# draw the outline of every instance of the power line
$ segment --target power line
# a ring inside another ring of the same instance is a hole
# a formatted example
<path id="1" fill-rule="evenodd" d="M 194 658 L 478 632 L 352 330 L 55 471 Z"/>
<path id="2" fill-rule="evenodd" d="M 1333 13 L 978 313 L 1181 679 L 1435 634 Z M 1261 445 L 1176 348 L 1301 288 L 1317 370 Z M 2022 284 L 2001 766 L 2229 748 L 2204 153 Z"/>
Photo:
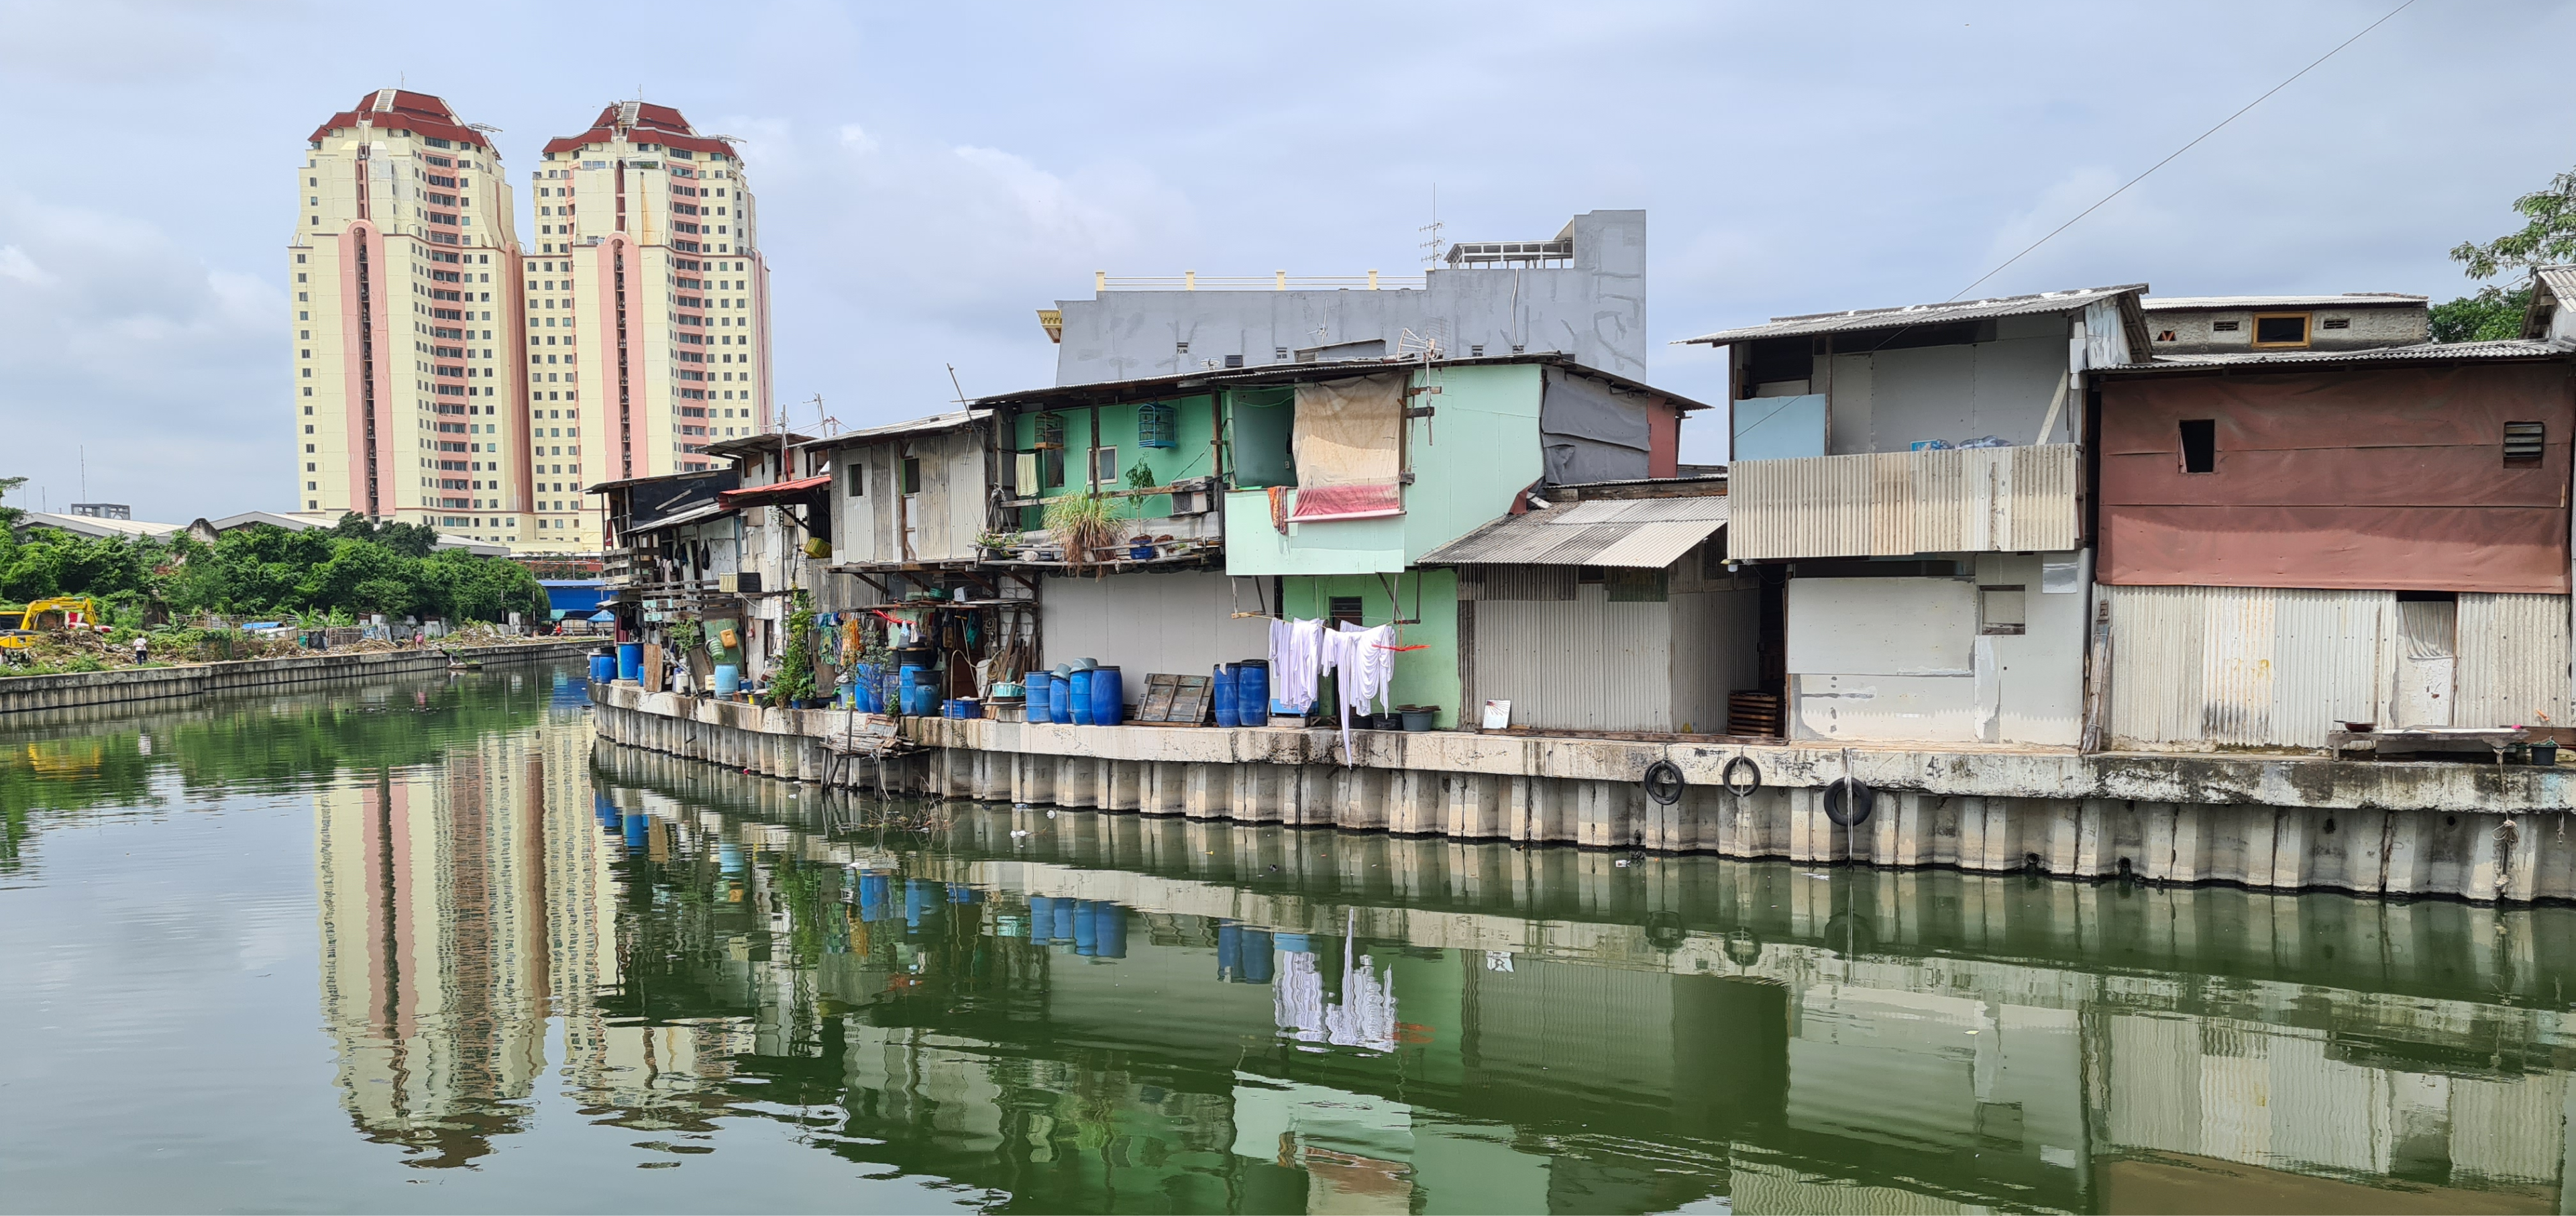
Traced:
<path id="1" fill-rule="evenodd" d="M 2396 8 L 2337 45 L 2315 60 L 2133 178 L 1957 292 L 1945 302 L 1954 302 L 2157 171 L 2331 58 L 2412 5 L 2416 0 L 2404 0 Z"/>

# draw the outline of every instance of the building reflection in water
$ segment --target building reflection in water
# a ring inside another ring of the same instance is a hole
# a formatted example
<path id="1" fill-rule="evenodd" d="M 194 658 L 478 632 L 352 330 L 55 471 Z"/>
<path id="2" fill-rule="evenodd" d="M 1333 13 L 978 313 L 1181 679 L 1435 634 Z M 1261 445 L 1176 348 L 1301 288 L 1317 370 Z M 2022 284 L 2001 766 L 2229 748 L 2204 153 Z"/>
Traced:
<path id="1" fill-rule="evenodd" d="M 1724 1201 L 1739 1210 L 2560 1210 L 2569 1094 L 2564 982 L 2576 965 L 2576 913 L 1801 867 L 1477 845 L 1000 807 L 874 807 L 589 744 L 559 724 L 454 749 L 444 764 L 329 795 L 319 817 L 326 1012 L 341 1041 L 343 1097 L 366 1135 L 415 1147 L 420 1165 L 457 1165 L 509 1147 L 521 1104 L 552 1066 L 598 1119 L 634 1128 L 674 1155 L 723 1151 L 719 1117 L 788 1121 L 818 1153 L 991 1190 L 1033 1210 L 1656 1211 Z"/>

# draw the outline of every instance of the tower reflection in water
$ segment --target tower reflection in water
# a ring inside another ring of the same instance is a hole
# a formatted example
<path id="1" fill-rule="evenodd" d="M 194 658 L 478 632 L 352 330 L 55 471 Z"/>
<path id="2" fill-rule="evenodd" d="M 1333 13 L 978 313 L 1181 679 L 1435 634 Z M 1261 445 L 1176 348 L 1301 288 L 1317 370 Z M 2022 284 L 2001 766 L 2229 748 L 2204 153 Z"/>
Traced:
<path id="1" fill-rule="evenodd" d="M 2571 913 L 2049 882 L 1937 872 L 1887 873 L 1452 843 L 1086 813 L 862 803 L 589 745 L 562 730 L 497 737 L 430 770 L 328 797 L 320 818 L 326 1010 L 340 1038 L 343 1098 L 365 1134 L 414 1146 L 423 1166 L 509 1151 L 520 1102 L 556 1068 L 595 1118 L 638 1129 L 671 1154 L 722 1153 L 721 1117 L 792 1122 L 817 1152 L 1002 1194 L 1039 1210 L 1653 1211 L 1728 1203 L 1741 1210 L 2559 1210 L 2569 1126 L 2564 982 L 2576 965 Z"/>

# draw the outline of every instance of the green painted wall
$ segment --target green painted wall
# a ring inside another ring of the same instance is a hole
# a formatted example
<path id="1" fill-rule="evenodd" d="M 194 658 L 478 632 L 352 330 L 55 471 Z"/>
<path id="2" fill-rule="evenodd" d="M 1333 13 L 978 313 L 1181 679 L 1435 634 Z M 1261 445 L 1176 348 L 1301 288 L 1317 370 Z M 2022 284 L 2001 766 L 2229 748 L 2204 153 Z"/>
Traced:
<path id="1" fill-rule="evenodd" d="M 1129 470 L 1141 461 L 1150 467 L 1157 485 L 1213 474 L 1217 399 L 1210 395 L 1197 395 L 1156 402 L 1123 403 L 1098 407 L 1099 443 L 1116 449 L 1116 479 L 1102 489 L 1124 489 Z M 1085 469 L 1091 447 L 1094 410 L 1088 407 L 1059 411 L 1064 421 L 1065 486 L 1042 488 L 1033 495 L 1024 487 L 1023 496 L 1051 498 L 1086 492 Z M 1170 405 L 1175 410 L 1177 429 L 1175 448 L 1146 448 L 1140 445 L 1139 408 L 1148 404 Z M 1158 495 L 1128 502 L 1128 514 L 1136 519 L 1171 515 L 1170 496 Z M 1013 421 L 1013 447 L 1026 451 L 1036 440 L 1038 411 L 1019 414 Z M 1035 529 L 1043 526 L 1043 507 L 1029 507 L 1022 510 L 1022 528 Z"/>
<path id="2" fill-rule="evenodd" d="M 1441 708 L 1436 724 L 1444 728 L 1457 726 L 1461 692 L 1456 629 L 1456 571 L 1447 568 L 1411 571 L 1392 577 L 1403 614 L 1414 615 L 1418 590 L 1420 623 L 1401 626 L 1401 645 L 1423 645 L 1427 648 L 1395 655 L 1392 699 L 1395 704 L 1430 704 Z M 1388 624 L 1398 616 L 1397 601 L 1389 598 L 1386 579 L 1369 575 L 1294 576 L 1283 579 L 1280 610 L 1289 617 L 1316 619 L 1324 617 L 1334 596 L 1359 596 L 1362 601 L 1362 625 Z"/>
<path id="3" fill-rule="evenodd" d="M 1430 405 L 1433 416 L 1408 420 L 1407 460 L 1416 480 L 1404 492 L 1405 513 L 1399 517 L 1292 524 L 1285 538 L 1272 526 L 1265 490 L 1228 494 L 1225 520 L 1228 572 L 1240 576 L 1394 572 L 1424 554 L 1508 512 L 1512 494 L 1538 480 L 1544 471 L 1538 427 L 1543 386 L 1539 364 L 1416 370 L 1413 387 L 1441 390 L 1412 397 L 1415 406 Z"/>

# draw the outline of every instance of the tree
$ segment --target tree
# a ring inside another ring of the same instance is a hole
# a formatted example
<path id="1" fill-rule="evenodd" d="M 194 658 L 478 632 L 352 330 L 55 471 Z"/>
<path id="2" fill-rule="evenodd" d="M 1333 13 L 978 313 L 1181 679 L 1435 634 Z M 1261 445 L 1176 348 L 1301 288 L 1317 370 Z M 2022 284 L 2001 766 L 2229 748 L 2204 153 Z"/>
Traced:
<path id="1" fill-rule="evenodd" d="M 2576 171 L 2557 174 L 2545 188 L 2519 197 L 2511 207 L 2527 221 L 2522 229 L 2483 243 L 2463 242 L 2448 253 L 2470 279 L 2487 280 L 2539 266 L 2576 261 Z M 2510 290 L 2490 281 L 2473 294 L 2431 308 L 2431 335 L 2436 342 L 2492 341 L 2519 338 L 2531 293 L 2528 283 Z"/>

